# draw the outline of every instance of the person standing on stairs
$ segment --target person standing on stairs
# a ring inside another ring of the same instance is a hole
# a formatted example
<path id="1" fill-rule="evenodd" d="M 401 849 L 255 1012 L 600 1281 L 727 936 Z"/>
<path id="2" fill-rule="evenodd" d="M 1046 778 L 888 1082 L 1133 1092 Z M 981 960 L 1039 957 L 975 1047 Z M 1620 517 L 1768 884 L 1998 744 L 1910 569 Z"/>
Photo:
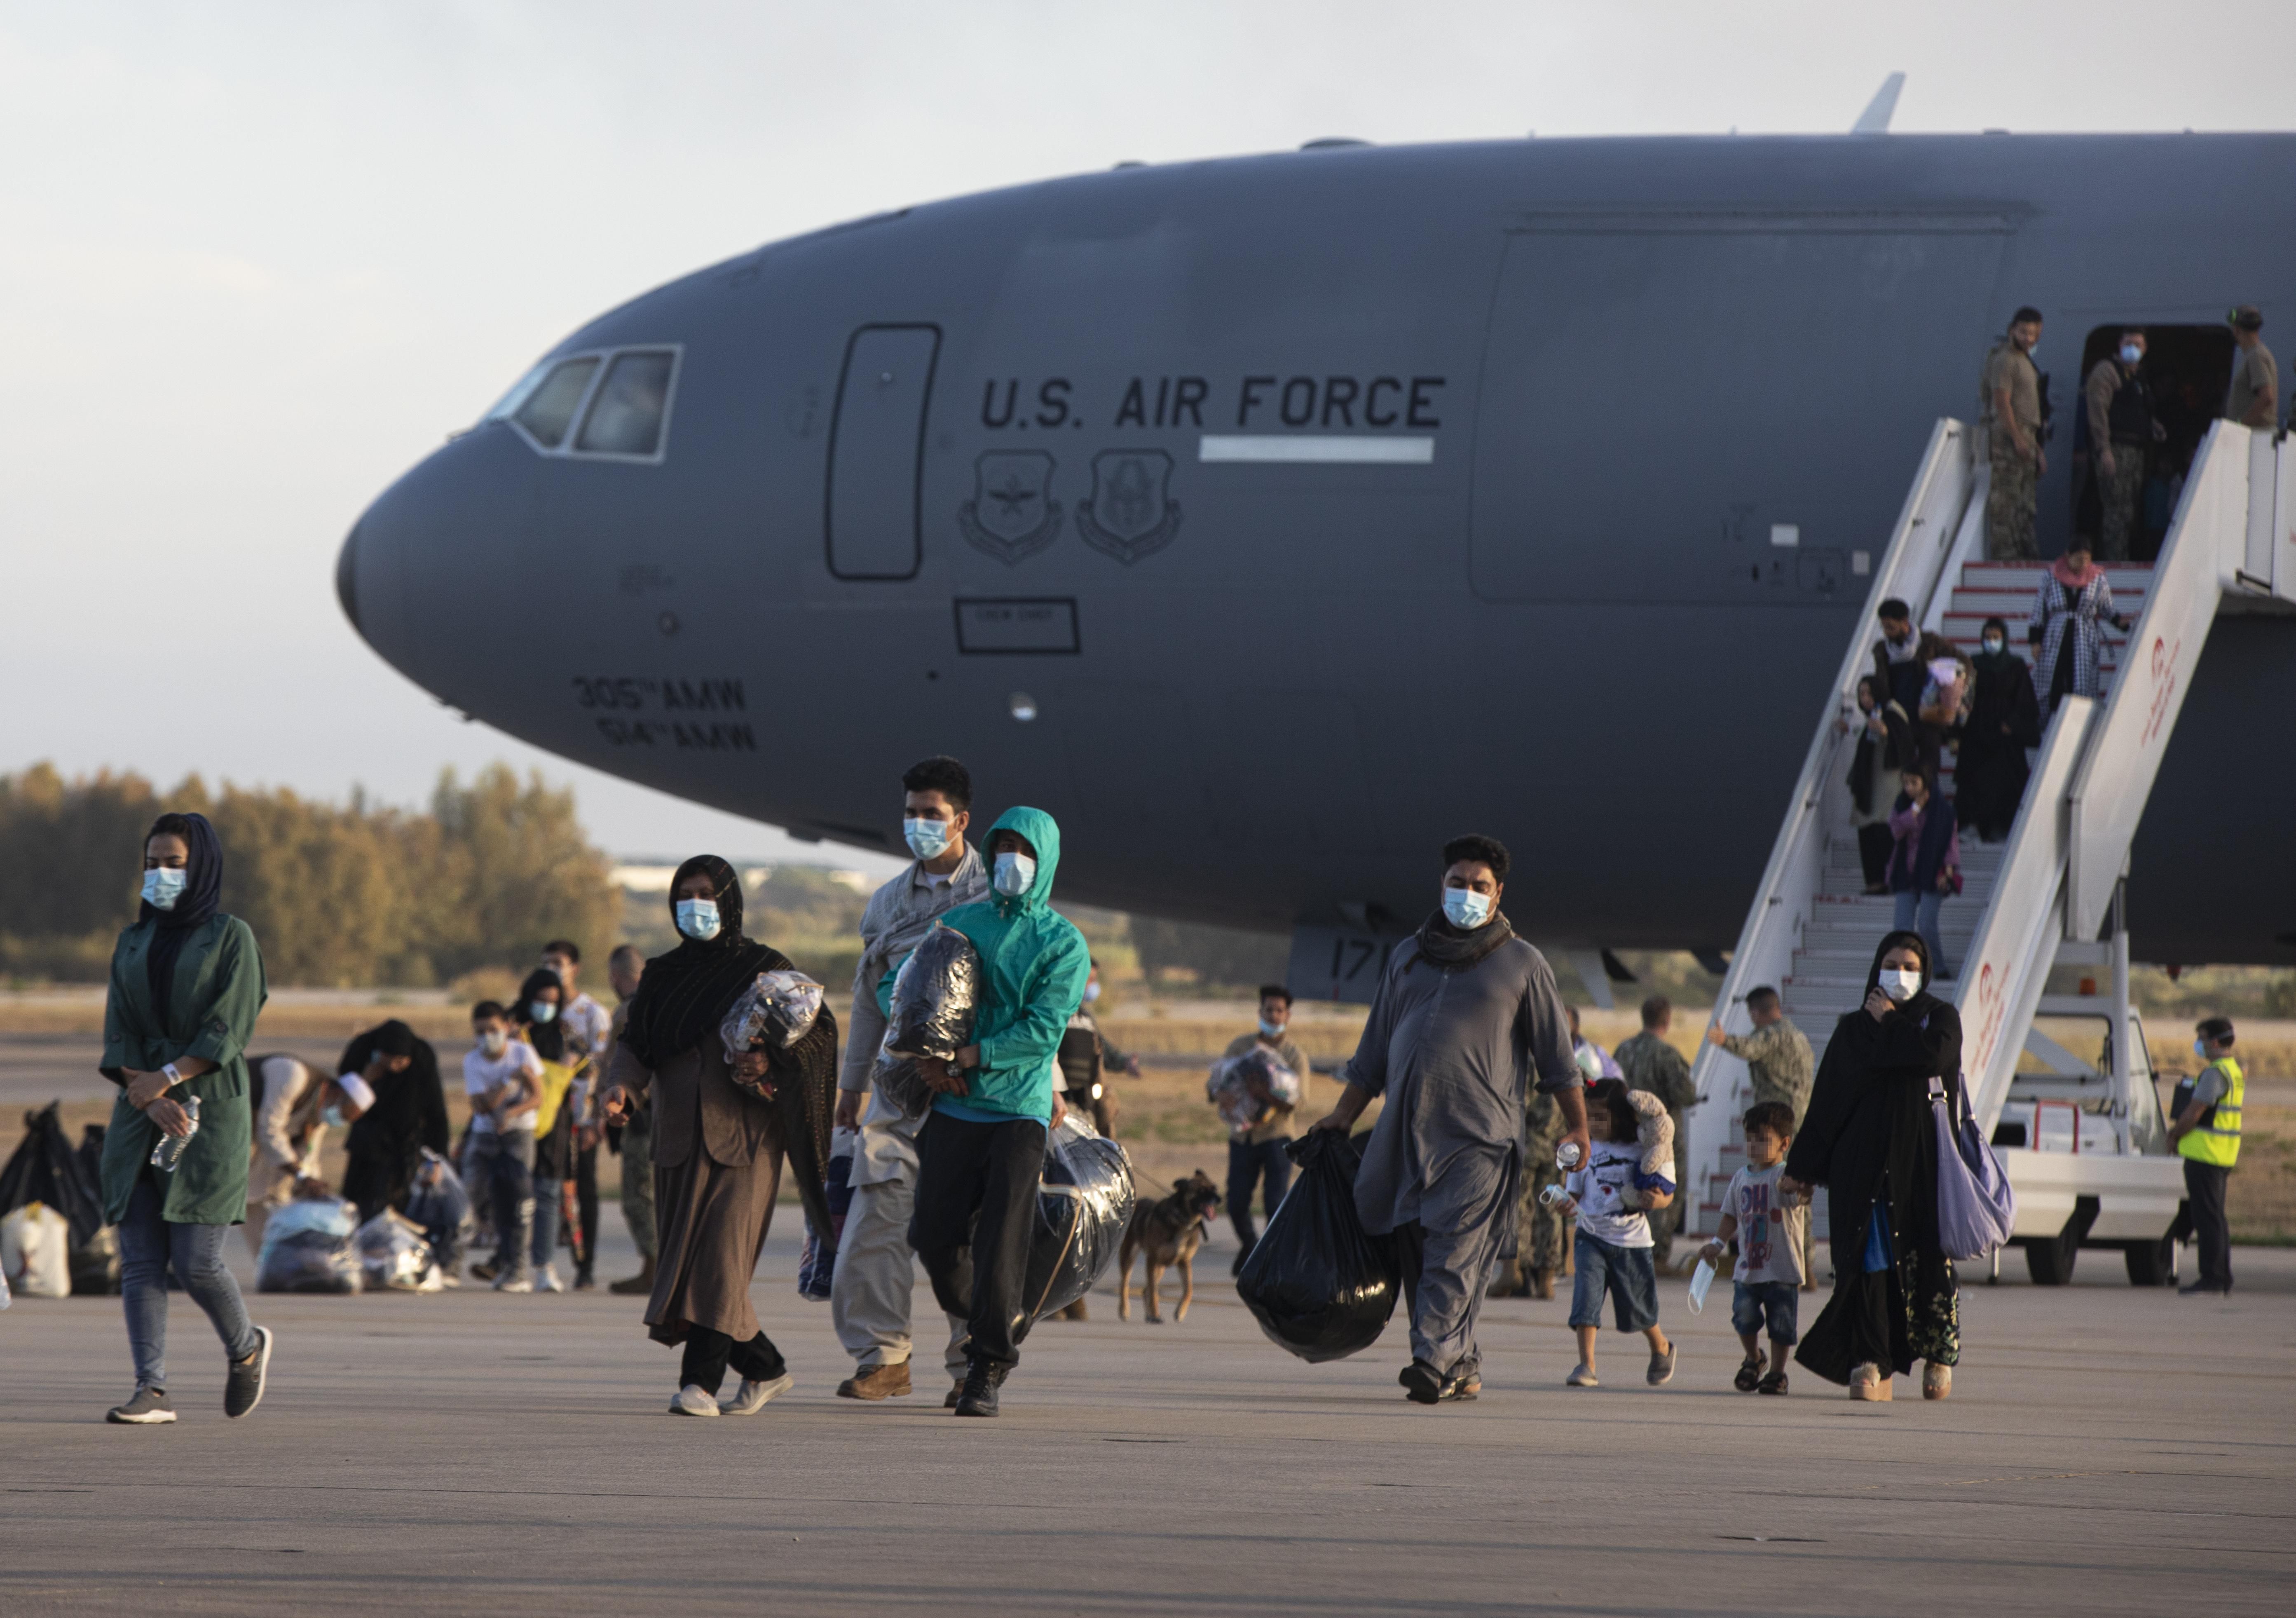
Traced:
<path id="1" fill-rule="evenodd" d="M 2093 698 L 2101 694 L 2102 625 L 2108 623 L 2126 633 L 2131 620 L 2116 613 L 2105 571 L 2093 563 L 2087 539 L 2076 534 L 2062 556 L 2051 564 L 2040 581 L 2028 625 L 2028 643 L 2038 650 L 2033 679 L 2043 720 L 2053 716 L 2062 697 L 2070 694 Z"/>
<path id="2" fill-rule="evenodd" d="M 1956 812 L 1983 842 L 1998 842 L 2006 840 L 2025 793 L 2030 773 L 2025 750 L 2040 745 L 2040 715 L 2029 665 L 2009 649 L 2005 620 L 1992 617 L 1982 627 L 1980 654 L 1973 661 L 1976 686 L 1957 752 Z"/>
<path id="3" fill-rule="evenodd" d="M 2276 418 L 2279 395 L 2276 358 L 2259 340 L 2263 319 L 2256 307 L 2244 305 L 2234 308 L 2226 317 L 2237 345 L 2223 413 L 2226 419 L 2256 430 L 2270 431 Z"/>
<path id="4" fill-rule="evenodd" d="M 2100 556 L 2108 561 L 2128 562 L 2140 521 L 2139 505 L 2147 457 L 2155 443 L 2166 442 L 2167 430 L 2156 418 L 2150 384 L 2141 371 L 2147 335 L 2140 326 L 2122 330 L 2117 351 L 2099 361 L 2084 383 L 2084 406 L 2091 442 L 2097 449 L 2096 476 L 2101 513 Z"/>
<path id="5" fill-rule="evenodd" d="M 1980 386 L 1980 420 L 1991 468 L 1991 480 L 1986 512 L 1986 554 L 1992 561 L 2030 560 L 2036 555 L 2035 531 L 2038 480 L 2047 467 L 2042 444 L 2041 380 L 2031 357 L 2043 329 L 2040 311 L 2029 306 L 2016 310 L 2004 336 L 1987 352 Z"/>
<path id="6" fill-rule="evenodd" d="M 1860 717 L 1848 784 L 1851 796 L 1851 822 L 1857 834 L 1861 868 L 1866 894 L 1886 894 L 1886 869 L 1892 841 L 1887 825 L 1897 778 L 1890 761 L 1890 734 L 1882 710 L 1885 688 L 1875 675 L 1861 676 L 1857 685 L 1857 702 Z M 1846 719 L 1840 722 L 1846 733 L 1850 722 Z"/>
<path id="7" fill-rule="evenodd" d="M 1899 930 L 1883 938 L 1868 976 L 1864 1004 L 1840 1018 L 1816 1080 L 1808 1112 L 1789 1150 L 1779 1190 L 1807 1200 L 1822 1185 L 1830 1192 L 1829 1230 L 1834 1269 L 1834 1293 L 1800 1344 L 1796 1359 L 1823 1379 L 1849 1386 L 1853 1400 L 1889 1400 L 1892 1373 L 1910 1374 L 1915 1359 L 1924 1360 L 1923 1395 L 1932 1400 L 1948 1398 L 1961 1348 L 1955 1266 L 1937 1244 L 1937 1138 L 1929 1098 L 1939 1087 L 1956 1111 L 1962 1106 L 1962 1023 L 1954 1006 L 1929 992 L 1932 976 L 1929 945 L 1917 934 Z"/>
<path id="8" fill-rule="evenodd" d="M 1934 776 L 1910 769 L 1901 775 L 1904 789 L 1890 823 L 1896 841 L 1889 869 L 1890 889 L 1895 899 L 1895 926 L 1900 931 L 1917 931 L 1928 945 L 1930 960 L 1939 979 L 1950 979 L 1941 942 L 1939 914 L 1943 898 L 1960 892 L 1963 886 L 1956 808 L 1937 791 Z"/>

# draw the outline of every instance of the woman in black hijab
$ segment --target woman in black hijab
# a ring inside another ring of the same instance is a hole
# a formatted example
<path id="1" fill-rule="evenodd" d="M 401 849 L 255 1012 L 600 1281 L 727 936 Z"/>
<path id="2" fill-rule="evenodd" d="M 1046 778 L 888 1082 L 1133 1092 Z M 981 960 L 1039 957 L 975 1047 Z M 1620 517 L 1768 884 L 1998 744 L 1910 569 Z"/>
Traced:
<path id="1" fill-rule="evenodd" d="M 335 1072 L 358 1074 L 373 1092 L 375 1102 L 352 1123 L 346 1141 L 347 1164 L 341 1195 L 357 1204 L 363 1223 L 388 1206 L 404 1210 L 425 1147 L 445 1157 L 448 1148 L 448 1128 L 444 1095 L 435 1049 L 401 1020 L 393 1019 L 356 1036 L 345 1048 Z"/>
<path id="2" fill-rule="evenodd" d="M 1910 1374 L 1915 1359 L 1924 1359 L 1923 1397 L 1947 1398 L 1959 1349 L 1956 1279 L 1937 1236 L 1937 1157 L 1929 1098 L 1933 1080 L 1958 1109 L 1961 1093 L 1961 1023 L 1955 1007 L 1928 992 L 1931 975 L 1928 948 L 1917 932 L 1898 930 L 1881 941 L 1861 1008 L 1841 1016 L 1821 1064 L 1806 1117 L 1789 1150 L 1780 1188 L 1807 1197 L 1820 1185 L 1829 1189 L 1835 1293 L 1803 1338 L 1796 1358 L 1816 1375 L 1849 1387 L 1852 1399 L 1887 1400 L 1892 1373 Z"/>
<path id="3" fill-rule="evenodd" d="M 2039 711 L 2028 664 L 2009 649 L 2006 622 L 1997 617 L 1983 623 L 1980 653 L 1972 661 L 1976 678 L 1970 716 L 1960 737 L 1957 757 L 1956 807 L 1959 819 L 1983 842 L 2005 841 L 2024 796 L 2029 773 L 2025 750 L 2038 746 L 2041 739 Z"/>
<path id="4" fill-rule="evenodd" d="M 826 1131 L 835 1088 L 836 1025 L 826 1007 L 795 1047 L 728 1054 L 718 1030 L 735 1001 L 760 973 L 790 968 L 781 953 L 742 937 L 742 895 L 734 870 L 716 856 L 698 856 L 677 868 L 669 903 L 682 940 L 676 949 L 648 962 L 616 1048 L 603 1100 L 606 1122 L 623 1123 L 636 1103 L 651 1096 L 658 1241 L 656 1280 L 644 1318 L 655 1342 L 685 1345 L 679 1391 L 669 1411 L 688 1417 L 752 1413 L 791 1385 L 783 1355 L 763 1334 L 749 1298 L 750 1281 L 766 1236 L 785 1153 L 817 1229 L 830 1229 L 825 1202 Z M 738 1395 L 721 1406 L 716 1396 L 729 1364 L 742 1377 Z"/>

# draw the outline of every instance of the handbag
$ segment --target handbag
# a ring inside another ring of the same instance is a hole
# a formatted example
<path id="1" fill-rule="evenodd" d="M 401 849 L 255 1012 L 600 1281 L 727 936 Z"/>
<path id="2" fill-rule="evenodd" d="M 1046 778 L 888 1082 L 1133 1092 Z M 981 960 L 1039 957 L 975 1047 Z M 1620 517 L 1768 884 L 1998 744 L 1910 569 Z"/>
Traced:
<path id="1" fill-rule="evenodd" d="M 1964 1261 L 1978 1259 L 2007 1244 L 2015 1221 L 2015 1197 L 2001 1160 L 1978 1129 L 1975 1120 L 1964 1111 L 1957 1124 L 1939 1080 L 1931 1078 L 1930 1094 L 1937 1154 L 1937 1228 L 1940 1247 L 1948 1258 Z"/>

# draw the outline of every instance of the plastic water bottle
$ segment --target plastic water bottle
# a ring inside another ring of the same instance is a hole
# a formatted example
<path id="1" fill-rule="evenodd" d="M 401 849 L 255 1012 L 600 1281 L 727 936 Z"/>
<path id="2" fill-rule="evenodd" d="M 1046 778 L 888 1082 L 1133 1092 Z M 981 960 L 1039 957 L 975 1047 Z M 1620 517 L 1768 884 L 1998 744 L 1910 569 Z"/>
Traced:
<path id="1" fill-rule="evenodd" d="M 1581 1149 L 1575 1141 L 1564 1141 L 1557 1146 L 1554 1160 L 1557 1170 L 1568 1173 L 1578 1169 L 1581 1157 Z"/>
<path id="2" fill-rule="evenodd" d="M 1716 1266 L 1702 1256 L 1695 1268 L 1689 1284 L 1688 1295 L 1688 1308 L 1693 1314 L 1702 1312 L 1709 1291 L 1717 1275 Z"/>
<path id="3" fill-rule="evenodd" d="M 190 1129 L 181 1137 L 162 1134 L 149 1159 L 151 1166 L 170 1174 L 176 1170 L 187 1146 L 199 1129 L 200 1107 L 197 1096 L 185 1096 L 181 1103 L 189 1116 Z"/>

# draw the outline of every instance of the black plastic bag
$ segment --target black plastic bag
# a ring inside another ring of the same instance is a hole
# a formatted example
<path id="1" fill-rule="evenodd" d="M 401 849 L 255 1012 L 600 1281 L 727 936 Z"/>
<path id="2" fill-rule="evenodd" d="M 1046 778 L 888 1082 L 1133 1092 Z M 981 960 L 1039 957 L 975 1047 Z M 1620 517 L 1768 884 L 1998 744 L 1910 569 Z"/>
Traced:
<path id="1" fill-rule="evenodd" d="M 1366 1233 L 1357 1212 L 1352 1190 L 1360 1149 L 1338 1131 L 1316 1129 L 1286 1145 L 1287 1154 L 1301 1169 L 1237 1277 L 1237 1292 L 1269 1338 L 1306 1361 L 1318 1363 L 1347 1357 L 1371 1346 L 1380 1337 L 1401 1293 L 1401 1269 L 1392 1239 Z"/>
<path id="2" fill-rule="evenodd" d="M 1070 1110 L 1059 1128 L 1049 1131 L 1022 1294 L 1029 1315 L 1016 1333 L 1016 1341 L 1030 1321 L 1058 1312 L 1086 1294 L 1113 1264 L 1135 1209 L 1135 1192 L 1128 1158 L 1120 1145 L 1098 1134 L 1078 1110 Z"/>
<path id="3" fill-rule="evenodd" d="M 932 1093 L 916 1069 L 917 1058 L 951 1059 L 970 1042 L 985 982 L 982 964 L 971 940 L 955 929 L 937 923 L 901 966 L 892 991 L 888 1025 L 873 1076 L 873 1085 L 908 1117 L 921 1116 L 931 1105 Z"/>
<path id="4" fill-rule="evenodd" d="M 70 1224 L 70 1243 L 76 1247 L 86 1245 L 104 1226 L 99 1179 L 90 1175 L 81 1154 L 72 1146 L 60 1119 L 61 1103 L 25 1113 L 25 1135 L 4 1169 L 0 1167 L 0 1214 L 37 1201 L 56 1211 Z"/>

